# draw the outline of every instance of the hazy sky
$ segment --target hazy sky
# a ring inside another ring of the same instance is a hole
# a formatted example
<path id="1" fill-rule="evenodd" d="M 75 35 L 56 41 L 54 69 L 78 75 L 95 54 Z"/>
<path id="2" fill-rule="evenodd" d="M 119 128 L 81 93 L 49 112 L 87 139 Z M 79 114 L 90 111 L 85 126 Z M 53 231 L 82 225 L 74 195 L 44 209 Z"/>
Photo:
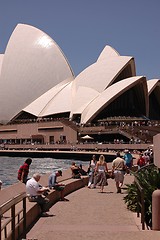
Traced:
<path id="1" fill-rule="evenodd" d="M 160 0 L 75 0 L 0 0 L 0 53 L 4 53 L 8 41 L 14 29 L 18 23 L 28 24 L 40 29 L 49 35 L 59 46 L 67 58 L 76 76 L 84 69 L 96 61 L 99 55 L 105 46 L 109 45 L 118 51 L 120 55 L 129 56 L 133 56 L 135 59 L 137 75 L 142 75 L 147 77 L 147 79 L 160 78 Z"/>

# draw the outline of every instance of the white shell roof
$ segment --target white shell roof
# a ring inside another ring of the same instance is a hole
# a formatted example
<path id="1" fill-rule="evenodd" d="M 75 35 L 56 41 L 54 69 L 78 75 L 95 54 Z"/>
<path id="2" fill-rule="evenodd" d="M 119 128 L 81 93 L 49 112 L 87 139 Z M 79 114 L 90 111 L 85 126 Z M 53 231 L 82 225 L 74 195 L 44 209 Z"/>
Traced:
<path id="1" fill-rule="evenodd" d="M 88 84 L 86 84 L 86 80 L 84 83 L 84 76 L 85 75 L 81 74 L 76 78 L 72 81 L 72 84 L 61 84 L 57 85 L 41 96 L 25 108 L 22 110 L 27 112 L 36 116 L 43 117 L 50 115 L 56 114 L 57 113 L 70 112 L 70 118 L 75 114 L 81 114 L 88 105 L 106 88 L 106 86 L 112 83 L 114 78 L 118 75 L 117 72 L 119 73 L 128 66 L 128 64 L 134 65 L 133 57 L 121 57 L 112 47 L 106 46 L 99 57 L 97 62 L 82 72 L 85 74 Z M 77 81 L 81 84 L 77 87 Z M 104 56 L 106 52 L 107 57 Z"/>
<path id="2" fill-rule="evenodd" d="M 99 92 L 101 92 L 106 89 L 109 85 L 111 85 L 114 80 L 117 76 L 130 62 L 130 61 L 134 59 L 131 57 L 122 56 L 119 56 L 115 57 L 111 57 L 102 61 L 99 61 L 93 64 L 87 68 L 76 77 L 74 81 L 76 90 L 81 86 L 89 87 L 94 89 Z"/>
<path id="3" fill-rule="evenodd" d="M 1 72 L 3 60 L 4 55 L 2 54 L 0 54 L 0 75 L 1 73 Z"/>
<path id="4" fill-rule="evenodd" d="M 38 117 L 42 117 L 58 113 L 65 112 L 70 112 L 71 108 L 71 99 L 72 101 L 71 93 L 71 89 L 72 83 L 70 80 L 66 80 L 59 84 L 54 87 L 38 98 L 33 102 L 25 108 L 22 110 L 24 111 L 34 115 Z"/>
<path id="5" fill-rule="evenodd" d="M 86 87 L 80 86 L 82 87 L 79 87 L 76 93 L 76 98 L 72 98 L 75 100 L 73 100 L 72 109 L 70 117 L 72 117 L 73 114 L 81 114 L 86 107 L 91 101 L 98 96 L 99 96 L 99 92 L 91 88 L 87 87 Z"/>
<path id="6" fill-rule="evenodd" d="M 159 86 L 160 84 L 160 79 L 152 79 L 147 81 L 148 91 L 149 96 L 158 84 Z"/>
<path id="7" fill-rule="evenodd" d="M 6 122 L 8 121 L 16 115 L 26 106 L 39 97 L 47 91 L 65 79 L 69 79 L 73 80 L 74 76 L 70 66 L 67 61 L 63 53 L 56 43 L 46 34 L 42 31 L 34 27 L 27 25 L 22 24 L 18 24 L 11 36 L 9 41 L 3 58 L 3 62 L 1 70 L 0 83 L 0 104 L 1 108 L 0 115 L 0 120 Z"/>
<path id="8" fill-rule="evenodd" d="M 144 86 L 139 89 L 144 92 L 146 113 L 148 113 L 149 103 L 148 93 L 152 92 L 159 82 L 158 78 L 147 82 L 145 77 L 136 75 L 134 58 L 129 56 L 120 56 L 118 52 L 113 48 L 107 45 L 98 57 L 97 61 L 83 71 L 74 80 L 74 74 L 64 54 L 55 41 L 42 31 L 29 25 L 19 24 L 15 29 L 10 38 L 4 55 L 0 54 L 0 107 L 1 105 L 0 118 L 1 122 L 7 122 L 20 115 L 22 111 L 26 112 L 38 117 L 43 117 L 59 113 L 63 113 L 70 112 L 70 117 L 77 114 L 81 114 L 81 124 L 90 121 L 114 100 L 126 91 L 140 83 Z"/>
<path id="9" fill-rule="evenodd" d="M 101 53 L 97 61 L 106 60 L 104 59 L 108 58 L 116 56 L 119 56 L 119 54 L 115 49 L 108 45 L 107 44 Z"/>
<path id="10" fill-rule="evenodd" d="M 137 77 L 132 77 L 121 81 L 114 84 L 109 87 L 102 93 L 89 104 L 82 113 L 81 116 L 81 123 L 87 123 L 87 122 L 92 120 L 102 109 L 108 105 L 118 97 L 124 93 L 126 91 L 135 85 L 140 81 L 143 81 L 144 88 L 145 94 L 146 106 L 146 110 L 148 113 L 148 96 L 147 91 L 146 78 L 141 76 L 135 76 Z"/>
<path id="11" fill-rule="evenodd" d="M 93 64 L 87 68 L 75 78 L 73 85 L 73 93 L 74 91 L 73 99 L 74 105 L 73 103 L 72 108 L 70 116 L 72 118 L 74 114 L 81 113 L 90 102 L 95 98 L 109 86 L 114 83 L 114 81 L 121 72 L 129 66 L 127 65 L 131 65 L 132 73 L 133 77 L 135 74 L 135 65 L 134 60 L 132 57 L 120 56 L 112 47 L 108 46 L 106 46 L 100 55 L 96 63 Z"/>

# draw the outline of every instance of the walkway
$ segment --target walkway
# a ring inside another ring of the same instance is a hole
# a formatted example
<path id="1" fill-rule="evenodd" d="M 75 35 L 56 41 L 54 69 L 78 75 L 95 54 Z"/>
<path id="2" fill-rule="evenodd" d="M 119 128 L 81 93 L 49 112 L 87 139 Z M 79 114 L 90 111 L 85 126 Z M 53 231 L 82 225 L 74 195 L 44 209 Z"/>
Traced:
<path id="1" fill-rule="evenodd" d="M 127 209 L 123 199 L 125 195 L 125 190 L 123 190 L 122 194 L 117 194 L 116 192 L 114 180 L 109 179 L 109 186 L 105 187 L 105 192 L 101 194 L 99 188 L 93 189 L 83 188 L 67 196 L 69 200 L 68 202 L 57 202 L 50 210 L 50 217 L 42 218 L 37 222 L 27 235 L 27 239 L 42 240 L 53 240 L 51 239 L 60 240 L 93 240 L 97 239 L 102 240 L 130 240 L 134 239 L 143 240 L 156 240 L 160 239 L 160 232 L 147 230 L 141 231 L 141 226 L 139 221 L 134 214 Z M 133 180 L 133 176 L 127 175 L 125 178 L 125 183 L 131 183 Z"/>

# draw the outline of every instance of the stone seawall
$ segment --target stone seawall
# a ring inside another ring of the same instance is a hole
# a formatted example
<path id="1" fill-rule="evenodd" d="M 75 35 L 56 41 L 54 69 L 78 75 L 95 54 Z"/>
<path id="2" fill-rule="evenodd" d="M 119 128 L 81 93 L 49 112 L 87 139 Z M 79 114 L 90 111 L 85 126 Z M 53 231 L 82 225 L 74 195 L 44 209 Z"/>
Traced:
<path id="1" fill-rule="evenodd" d="M 71 170 L 69 169 L 64 171 L 63 170 L 63 175 L 62 177 L 58 177 L 58 181 L 64 183 L 66 186 L 64 191 L 64 195 L 66 196 L 71 193 L 87 185 L 88 181 L 88 176 L 83 176 L 82 179 L 72 179 L 71 176 Z M 0 205 L 5 204 L 8 200 L 12 199 L 18 194 L 25 192 L 25 185 L 20 182 L 8 187 L 1 190 L 0 195 L 1 193 L 0 201 Z M 37 203 L 33 202 L 29 202 L 27 197 L 26 205 L 26 209 L 27 213 L 26 214 L 26 228 L 28 229 L 33 226 L 34 223 L 39 219 L 40 213 L 40 208 Z M 48 197 L 50 201 L 50 206 L 53 206 L 60 198 L 60 192 L 53 190 L 52 189 L 49 193 Z M 48 178 L 49 174 L 45 174 L 44 176 L 43 174 L 40 180 L 40 184 L 44 186 L 47 186 L 48 182 Z M 22 235 L 23 231 L 22 223 L 21 223 L 17 226 L 15 230 L 16 238 L 17 239 L 18 234 Z M 6 212 L 3 217 L 7 219 L 8 218 L 10 217 L 10 213 Z M 19 203 L 16 208 L 16 212 L 18 213 L 20 207 Z M 12 239 L 11 234 L 9 234 L 7 238 L 8 239 Z M 3 224 L 3 219 L 2 221 L 2 226 Z"/>

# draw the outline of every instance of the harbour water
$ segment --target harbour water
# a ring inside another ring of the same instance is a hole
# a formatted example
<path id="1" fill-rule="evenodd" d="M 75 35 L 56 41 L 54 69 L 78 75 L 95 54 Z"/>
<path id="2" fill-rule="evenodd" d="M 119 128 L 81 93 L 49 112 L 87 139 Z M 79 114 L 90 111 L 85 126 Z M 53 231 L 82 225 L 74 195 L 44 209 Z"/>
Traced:
<path id="1" fill-rule="evenodd" d="M 3 184 L 2 186 L 3 188 L 18 182 L 17 177 L 17 173 L 20 166 L 21 165 L 23 164 L 26 159 L 27 158 L 21 157 L 9 157 L 3 156 L 5 157 L 0 157 L 0 180 L 2 180 Z M 58 169 L 64 170 L 69 168 L 70 167 L 73 160 L 62 159 L 44 158 L 32 158 L 32 165 L 31 163 L 30 168 L 29 177 L 30 177 L 36 172 L 43 174 L 50 172 L 54 170 L 56 171 Z M 81 164 L 84 166 L 89 164 L 89 162 L 77 160 L 74 160 L 78 165 Z"/>

